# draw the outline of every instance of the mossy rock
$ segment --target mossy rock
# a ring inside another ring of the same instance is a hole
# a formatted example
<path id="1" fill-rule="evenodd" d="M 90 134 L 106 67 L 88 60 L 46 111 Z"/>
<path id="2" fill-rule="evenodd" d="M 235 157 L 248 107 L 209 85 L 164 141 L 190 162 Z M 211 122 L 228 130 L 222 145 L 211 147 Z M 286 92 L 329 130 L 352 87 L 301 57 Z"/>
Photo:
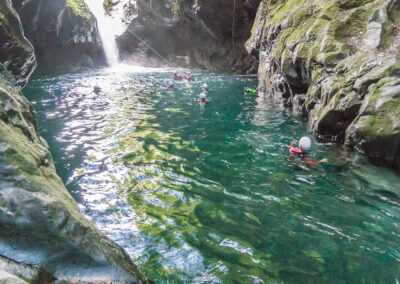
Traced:
<path id="1" fill-rule="evenodd" d="M 338 64 L 347 57 L 347 54 L 343 52 L 339 51 L 333 51 L 335 52 L 319 53 L 316 59 L 317 61 L 318 62 L 322 64 L 328 68 L 333 68 L 337 66 L 337 64 Z"/>
<path id="2" fill-rule="evenodd" d="M 0 49 L 0 72 L 9 77 L 8 71 L 11 75 L 13 82 L 17 82 L 21 87 L 25 86 L 31 74 L 36 67 L 34 48 L 24 35 L 24 31 L 21 24 L 19 16 L 12 5 L 11 1 L 0 1 L 0 36 L 1 40 Z M 4 72 L 5 68 L 8 72 Z"/>
<path id="3" fill-rule="evenodd" d="M 340 14 L 341 10 L 340 8 L 335 1 L 333 1 L 331 2 L 326 4 L 321 10 L 318 15 L 319 18 L 322 19 L 329 21 L 332 21 L 337 19 Z"/>
<path id="4" fill-rule="evenodd" d="M 338 6 L 339 8 L 344 9 L 350 9 L 365 5 L 374 1 L 375 0 L 339 0 L 338 2 L 337 0 Z"/>
<path id="5" fill-rule="evenodd" d="M 282 54 L 281 61 L 280 59 L 281 69 L 282 73 L 288 76 L 295 77 L 296 75 L 296 73 L 293 67 L 292 57 L 292 53 L 287 49 L 285 49 Z"/>
<path id="6" fill-rule="evenodd" d="M 0 168 L 0 179 L 7 180 L 0 193 L 0 241 L 9 248 L 2 252 L 2 257 L 12 259 L 19 254 L 18 262 L 28 264 L 37 268 L 46 270 L 60 280 L 65 280 L 69 282 L 90 282 L 94 279 L 100 282 L 135 283 L 139 282 L 146 283 L 145 279 L 137 269 L 127 254 L 116 244 L 106 237 L 102 236 L 98 229 L 82 215 L 76 203 L 57 175 L 50 154 L 38 132 L 34 113 L 32 107 L 22 94 L 19 89 L 6 80 L 6 77 L 0 76 Z M 15 236 L 25 236 L 19 238 Z M 47 283 L 43 281 L 37 283 Z"/>
<path id="7" fill-rule="evenodd" d="M 119 4 L 120 0 L 104 0 L 103 4 L 105 11 L 109 14 L 111 13 L 113 8 L 118 4 Z"/>
<path id="8" fill-rule="evenodd" d="M 293 25 L 300 22 L 298 21 L 308 13 L 307 10 L 306 0 L 290 0 L 286 2 L 276 5 L 271 9 L 270 14 L 274 16 L 272 17 L 271 21 L 271 24 L 277 25 L 281 24 L 285 22 L 285 20 L 288 20 L 289 16 L 292 15 L 292 19 L 297 19 L 297 21 L 288 22 L 289 27 L 290 26 L 294 26 Z M 293 16 L 300 10 L 299 16 L 297 17 Z"/>
<path id="9" fill-rule="evenodd" d="M 75 15 L 80 16 L 88 20 L 93 18 L 93 16 L 88 7 L 84 1 L 85 0 L 67 0 L 67 6 L 71 8 L 72 11 Z"/>
<path id="10" fill-rule="evenodd" d="M 293 29 L 289 36 L 286 39 L 286 47 L 293 50 L 294 46 L 301 42 L 307 41 L 307 34 L 308 30 L 312 27 L 315 21 L 314 19 L 308 19 L 308 20 L 304 22 L 299 26 Z"/>
<path id="11" fill-rule="evenodd" d="M 294 30 L 295 29 L 289 28 L 281 32 L 276 40 L 273 48 L 269 56 L 272 58 L 276 59 L 280 59 L 286 47 L 286 40 Z"/>
<path id="12" fill-rule="evenodd" d="M 348 144 L 357 146 L 367 154 L 370 158 L 379 163 L 392 166 L 400 166 L 400 165 L 394 165 L 398 159 L 400 153 L 400 79 L 392 77 L 387 77 L 382 79 L 377 83 L 371 86 L 369 95 L 365 98 L 359 115 L 349 128 L 346 138 Z"/>
<path id="13" fill-rule="evenodd" d="M 260 85 L 272 90 L 277 100 L 282 102 L 282 93 L 274 89 L 280 82 L 282 75 L 286 80 L 288 89 L 284 92 L 291 95 L 307 93 L 305 98 L 304 107 L 314 129 L 320 134 L 331 136 L 340 136 L 340 141 L 345 137 L 348 144 L 364 149 L 366 154 L 385 161 L 394 161 L 397 149 L 397 128 L 399 113 L 398 97 L 384 95 L 391 90 L 395 92 L 397 88 L 382 80 L 399 76 L 400 64 L 398 58 L 399 51 L 394 40 L 394 31 L 400 20 L 397 3 L 392 0 L 336 0 L 328 1 L 306 0 L 289 0 L 285 1 L 272 1 L 270 9 L 265 8 L 267 2 L 262 4 L 265 19 L 259 16 L 260 22 L 253 30 L 262 36 L 253 39 L 252 46 L 265 47 L 265 52 L 261 53 L 259 73 Z M 389 154 L 376 152 L 375 146 L 364 146 L 383 142 L 389 143 L 394 150 Z"/>

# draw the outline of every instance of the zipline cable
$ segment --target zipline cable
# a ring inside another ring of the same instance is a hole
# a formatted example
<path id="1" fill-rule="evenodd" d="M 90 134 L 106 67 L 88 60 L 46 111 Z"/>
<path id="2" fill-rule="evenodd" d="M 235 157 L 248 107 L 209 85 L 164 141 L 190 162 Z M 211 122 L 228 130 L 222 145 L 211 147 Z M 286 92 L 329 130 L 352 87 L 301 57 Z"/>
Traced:
<path id="1" fill-rule="evenodd" d="M 233 49 L 235 52 L 235 36 L 236 20 L 236 0 L 233 0 L 233 9 L 232 30 L 232 43 Z"/>
<path id="2" fill-rule="evenodd" d="M 170 62 L 159 53 L 153 48 L 137 35 L 131 31 L 129 29 L 128 32 L 132 34 L 134 36 L 141 42 L 143 43 L 157 55 L 164 61 L 169 65 L 167 66 L 171 66 Z"/>

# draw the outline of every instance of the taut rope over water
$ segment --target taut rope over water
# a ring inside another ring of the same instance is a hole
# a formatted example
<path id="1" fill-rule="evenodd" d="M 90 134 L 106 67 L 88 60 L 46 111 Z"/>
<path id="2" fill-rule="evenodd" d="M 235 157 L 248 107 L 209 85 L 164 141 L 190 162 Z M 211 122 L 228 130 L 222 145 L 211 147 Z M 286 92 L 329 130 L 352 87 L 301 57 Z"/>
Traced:
<path id="1" fill-rule="evenodd" d="M 233 12 L 232 29 L 232 42 L 233 48 L 235 51 L 235 22 L 236 6 L 236 0 L 233 0 Z"/>
<path id="2" fill-rule="evenodd" d="M 157 55 L 164 61 L 166 62 L 169 67 L 171 65 L 169 61 L 165 58 L 153 48 L 137 35 L 131 31 L 129 29 L 128 32 L 132 34 L 134 36 L 140 41 L 143 43 Z"/>

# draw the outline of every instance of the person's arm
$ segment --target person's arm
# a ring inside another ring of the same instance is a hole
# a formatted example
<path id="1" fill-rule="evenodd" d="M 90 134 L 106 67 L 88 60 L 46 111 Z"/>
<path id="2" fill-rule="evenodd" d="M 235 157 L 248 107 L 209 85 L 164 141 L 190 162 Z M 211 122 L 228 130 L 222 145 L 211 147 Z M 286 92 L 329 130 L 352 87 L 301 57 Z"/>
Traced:
<path id="1" fill-rule="evenodd" d="M 308 165 L 312 167 L 320 165 L 320 164 L 328 162 L 329 161 L 325 158 L 319 161 L 312 161 L 310 158 L 306 157 L 305 156 L 304 160 L 307 164 Z"/>
<path id="2" fill-rule="evenodd" d="M 297 144 L 296 140 L 292 140 L 292 142 L 288 145 L 286 146 L 290 149 L 291 149 L 295 148 L 296 142 Z"/>

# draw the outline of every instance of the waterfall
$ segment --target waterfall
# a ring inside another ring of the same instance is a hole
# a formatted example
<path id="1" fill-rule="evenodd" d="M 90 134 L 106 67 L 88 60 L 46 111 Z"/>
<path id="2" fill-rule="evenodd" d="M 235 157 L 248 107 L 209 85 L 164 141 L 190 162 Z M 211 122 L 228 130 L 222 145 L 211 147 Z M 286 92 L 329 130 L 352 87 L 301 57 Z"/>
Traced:
<path id="1" fill-rule="evenodd" d="M 85 2 L 88 6 L 91 11 L 96 18 L 100 36 L 107 61 L 109 66 L 114 66 L 118 64 L 119 60 L 119 54 L 115 38 L 120 31 L 120 27 L 113 18 L 109 17 L 106 13 L 103 4 L 103 0 L 85 0 Z"/>

